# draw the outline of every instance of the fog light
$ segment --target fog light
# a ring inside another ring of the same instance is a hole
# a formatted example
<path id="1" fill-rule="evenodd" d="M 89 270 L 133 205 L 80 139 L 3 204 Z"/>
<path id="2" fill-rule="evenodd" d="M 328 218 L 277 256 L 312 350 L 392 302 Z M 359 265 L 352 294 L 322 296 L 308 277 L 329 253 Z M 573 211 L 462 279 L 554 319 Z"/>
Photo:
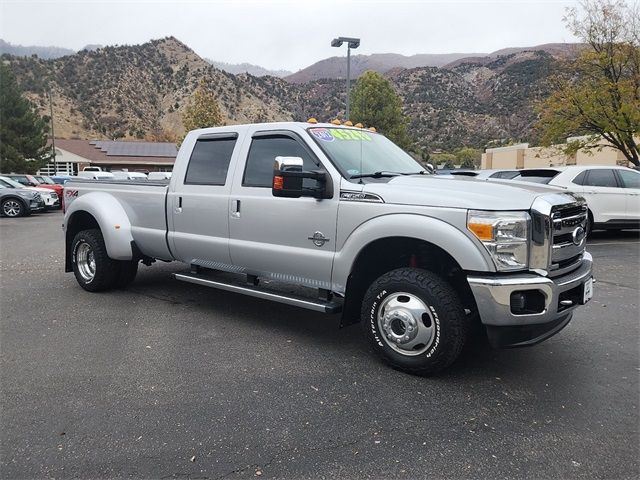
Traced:
<path id="1" fill-rule="evenodd" d="M 545 309 L 545 295 L 539 290 L 528 290 L 522 291 L 513 292 L 510 297 L 510 306 L 511 312 L 515 315 L 536 314 L 543 313 Z"/>

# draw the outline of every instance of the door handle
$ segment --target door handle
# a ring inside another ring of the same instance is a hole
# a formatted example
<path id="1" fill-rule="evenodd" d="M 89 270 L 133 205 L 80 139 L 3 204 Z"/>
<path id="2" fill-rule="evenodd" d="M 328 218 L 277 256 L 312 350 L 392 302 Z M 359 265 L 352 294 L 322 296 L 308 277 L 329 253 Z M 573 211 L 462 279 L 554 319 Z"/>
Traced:
<path id="1" fill-rule="evenodd" d="M 231 215 L 236 218 L 240 218 L 240 208 L 241 204 L 240 200 L 234 199 L 231 204 Z"/>
<path id="2" fill-rule="evenodd" d="M 177 213 L 182 213 L 182 198 L 181 195 L 178 199 L 177 207 L 174 208 L 174 213 L 179 214 Z"/>

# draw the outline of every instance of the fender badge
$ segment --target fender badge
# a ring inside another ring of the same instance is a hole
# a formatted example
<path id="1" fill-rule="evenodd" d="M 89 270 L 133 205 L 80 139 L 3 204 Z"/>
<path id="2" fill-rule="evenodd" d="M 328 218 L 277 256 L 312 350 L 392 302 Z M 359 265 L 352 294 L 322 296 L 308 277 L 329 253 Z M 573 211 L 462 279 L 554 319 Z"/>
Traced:
<path id="1" fill-rule="evenodd" d="M 325 246 L 323 245 L 331 239 L 325 237 L 322 232 L 318 231 L 317 231 L 310 237 L 307 239 L 312 240 L 315 246 L 320 247 Z"/>

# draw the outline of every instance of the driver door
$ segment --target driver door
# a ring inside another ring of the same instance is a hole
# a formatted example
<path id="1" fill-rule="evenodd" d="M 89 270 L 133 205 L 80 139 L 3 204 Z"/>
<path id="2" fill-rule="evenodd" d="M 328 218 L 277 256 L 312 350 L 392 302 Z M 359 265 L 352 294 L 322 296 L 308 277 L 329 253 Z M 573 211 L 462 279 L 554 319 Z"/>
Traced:
<path id="1" fill-rule="evenodd" d="M 335 191 L 332 199 L 317 199 L 310 197 L 291 198 L 273 197 L 271 189 L 275 156 L 302 157 L 304 170 L 324 170 L 319 159 L 294 131 L 255 131 L 251 139 L 243 145 L 244 150 L 234 176 L 229 207 L 229 234 L 231 262 L 243 272 L 312 287 L 330 289 L 332 265 L 335 249 L 338 195 Z"/>

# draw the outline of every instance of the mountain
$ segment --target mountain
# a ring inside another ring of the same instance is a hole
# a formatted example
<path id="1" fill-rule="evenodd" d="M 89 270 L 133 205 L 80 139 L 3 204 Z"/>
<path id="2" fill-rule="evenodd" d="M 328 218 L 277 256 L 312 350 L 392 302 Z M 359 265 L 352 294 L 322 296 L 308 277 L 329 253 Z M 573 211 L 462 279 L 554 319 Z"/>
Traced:
<path id="1" fill-rule="evenodd" d="M 293 73 L 287 70 L 270 70 L 260 66 L 248 63 L 244 63 L 234 64 L 206 59 L 210 64 L 219 69 L 232 74 L 237 74 L 246 73 L 258 77 L 270 75 L 276 77 L 284 77 L 290 75 Z"/>
<path id="2" fill-rule="evenodd" d="M 43 114 L 47 114 L 48 102 L 45 91 L 49 81 L 52 86 L 56 135 L 68 138 L 148 138 L 177 137 L 183 133 L 181 115 L 190 96 L 203 81 L 217 94 L 223 114 L 233 123 L 291 119 L 291 113 L 281 107 L 278 98 L 261 86 L 258 78 L 248 75 L 233 75 L 215 68 L 174 37 L 169 37 L 134 46 L 105 47 L 92 51 L 83 50 L 73 55 L 51 60 L 28 57 L 2 57 L 16 75 L 21 85 Z"/>
<path id="3" fill-rule="evenodd" d="M 384 73 L 396 68 L 412 68 L 428 66 L 433 67 L 439 67 L 459 59 L 474 56 L 483 56 L 487 54 L 454 53 L 448 54 L 420 54 L 409 56 L 391 53 L 382 54 L 358 55 L 351 55 L 351 78 L 356 78 L 367 70 L 373 70 L 379 73 Z M 315 63 L 284 78 L 288 81 L 294 83 L 302 83 L 327 78 L 346 78 L 346 57 L 331 57 Z"/>
<path id="4" fill-rule="evenodd" d="M 46 86 L 52 86 L 56 134 L 63 138 L 143 138 L 155 140 L 174 140 L 184 133 L 181 117 L 189 98 L 202 81 L 215 93 L 228 123 L 239 123 L 286 120 L 305 120 L 312 116 L 327 122 L 344 112 L 345 88 L 344 79 L 324 78 L 297 84 L 271 75 L 260 76 L 244 73 L 235 75 L 215 67 L 177 39 L 170 37 L 134 46 L 104 47 L 50 60 L 30 57 L 2 56 L 2 61 L 10 66 L 27 95 L 45 116 L 50 112 Z M 509 50 L 504 54 L 459 58 L 440 67 L 427 66 L 391 68 L 384 73 L 404 101 L 404 111 L 410 122 L 409 132 L 420 149 L 452 149 L 467 145 L 480 148 L 492 141 L 536 141 L 534 103 L 549 94 L 548 78 L 565 56 L 567 48 L 538 50 L 530 48 Z"/>
<path id="5" fill-rule="evenodd" d="M 75 53 L 73 50 L 52 46 L 28 46 L 14 45 L 1 39 L 0 40 L 0 55 L 5 54 L 17 56 L 28 56 L 37 55 L 39 58 L 48 59 L 58 58 L 67 55 L 71 55 Z"/>
<path id="6" fill-rule="evenodd" d="M 566 59 L 575 56 L 580 49 L 585 47 L 583 44 L 573 43 L 550 43 L 529 47 L 518 47 L 501 49 L 484 56 L 473 56 L 457 59 L 445 65 L 444 68 L 452 68 L 464 63 L 488 63 L 500 57 L 527 52 L 543 52 L 547 53 L 553 57 L 559 59 Z"/>
<path id="7" fill-rule="evenodd" d="M 445 150 L 467 145 L 482 147 L 495 140 L 536 141 L 537 135 L 534 126 L 537 119 L 534 107 L 535 102 L 546 97 L 551 92 L 547 80 L 560 60 L 545 51 L 523 51 L 476 62 L 469 61 L 445 68 L 427 67 L 392 71 L 390 78 L 404 101 L 405 113 L 410 119 L 410 130 L 422 147 L 437 146 Z"/>
<path id="8" fill-rule="evenodd" d="M 491 53 L 418 54 L 411 56 L 389 53 L 385 54 L 351 55 L 351 78 L 356 78 L 369 69 L 383 74 L 398 69 L 408 69 L 422 67 L 454 67 L 463 63 L 474 63 L 489 62 L 501 56 L 525 52 L 543 51 L 557 58 L 565 58 L 574 54 L 579 44 L 552 43 L 528 47 L 505 48 Z M 346 78 L 346 57 L 331 57 L 315 63 L 284 78 L 288 81 L 294 83 L 303 83 L 324 78 Z"/>

